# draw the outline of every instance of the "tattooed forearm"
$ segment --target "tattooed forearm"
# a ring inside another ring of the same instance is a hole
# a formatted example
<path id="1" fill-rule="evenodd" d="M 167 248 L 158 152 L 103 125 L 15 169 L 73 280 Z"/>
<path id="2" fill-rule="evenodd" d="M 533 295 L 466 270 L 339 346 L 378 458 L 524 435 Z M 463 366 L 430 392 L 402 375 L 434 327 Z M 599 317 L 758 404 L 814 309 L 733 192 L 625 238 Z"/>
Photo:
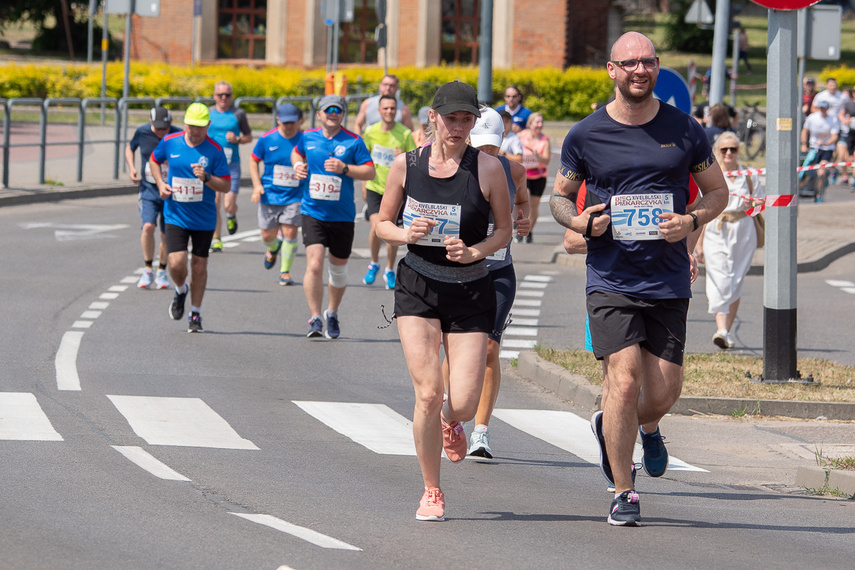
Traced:
<path id="1" fill-rule="evenodd" d="M 559 224 L 572 229 L 571 223 L 573 218 L 577 215 L 575 203 L 576 193 L 566 196 L 559 194 L 553 193 L 549 202 L 552 215 Z"/>

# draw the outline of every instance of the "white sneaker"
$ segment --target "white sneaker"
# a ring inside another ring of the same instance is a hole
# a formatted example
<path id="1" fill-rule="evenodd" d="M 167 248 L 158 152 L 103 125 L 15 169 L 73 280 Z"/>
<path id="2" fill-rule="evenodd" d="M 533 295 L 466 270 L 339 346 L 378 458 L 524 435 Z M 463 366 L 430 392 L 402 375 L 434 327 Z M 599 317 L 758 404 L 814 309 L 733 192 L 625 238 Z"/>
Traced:
<path id="1" fill-rule="evenodd" d="M 489 435 L 487 427 L 479 425 L 473 431 L 470 437 L 469 451 L 467 455 L 479 457 L 483 457 L 489 459 L 493 459 L 492 451 L 489 445 Z M 484 427 L 483 431 L 480 430 Z"/>
<path id="2" fill-rule="evenodd" d="M 735 347 L 735 342 L 730 332 L 728 331 L 725 335 L 725 340 L 726 348 L 730 349 Z"/>
<path id="3" fill-rule="evenodd" d="M 152 283 L 154 279 L 154 275 L 152 269 L 146 268 L 139 280 L 137 286 L 139 288 L 145 288 L 149 287 Z"/>
<path id="4" fill-rule="evenodd" d="M 712 338 L 713 343 L 721 349 L 732 348 L 733 345 L 732 340 L 730 346 L 728 346 L 728 331 L 724 329 L 718 329 Z"/>
<path id="5" fill-rule="evenodd" d="M 166 289 L 170 287 L 169 281 L 168 279 L 166 270 L 160 269 L 162 270 L 158 270 L 155 279 L 155 285 L 156 289 Z"/>

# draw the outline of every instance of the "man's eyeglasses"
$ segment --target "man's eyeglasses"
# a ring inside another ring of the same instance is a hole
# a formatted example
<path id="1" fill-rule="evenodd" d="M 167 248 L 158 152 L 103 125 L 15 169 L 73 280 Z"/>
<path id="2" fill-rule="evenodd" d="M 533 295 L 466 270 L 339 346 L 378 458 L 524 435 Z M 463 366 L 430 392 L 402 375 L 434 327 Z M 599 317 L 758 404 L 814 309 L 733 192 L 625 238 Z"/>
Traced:
<path id="1" fill-rule="evenodd" d="M 232 96 L 232 93 L 216 93 L 214 96 L 218 98 L 228 98 Z"/>
<path id="2" fill-rule="evenodd" d="M 328 107 L 324 112 L 327 114 L 340 114 L 344 111 L 339 107 L 338 107 L 332 106 L 334 107 Z"/>
<path id="3" fill-rule="evenodd" d="M 611 63 L 627 72 L 633 71 L 637 69 L 639 63 L 647 70 L 652 70 L 659 66 L 659 57 L 653 57 L 651 58 L 633 59 L 613 61 Z"/>
<path id="4" fill-rule="evenodd" d="M 721 154 L 727 154 L 728 152 L 735 153 L 733 154 L 738 153 L 739 149 L 739 147 L 721 147 L 720 150 Z"/>
<path id="5" fill-rule="evenodd" d="M 518 94 L 505 94 L 505 98 L 518 98 L 521 96 Z"/>

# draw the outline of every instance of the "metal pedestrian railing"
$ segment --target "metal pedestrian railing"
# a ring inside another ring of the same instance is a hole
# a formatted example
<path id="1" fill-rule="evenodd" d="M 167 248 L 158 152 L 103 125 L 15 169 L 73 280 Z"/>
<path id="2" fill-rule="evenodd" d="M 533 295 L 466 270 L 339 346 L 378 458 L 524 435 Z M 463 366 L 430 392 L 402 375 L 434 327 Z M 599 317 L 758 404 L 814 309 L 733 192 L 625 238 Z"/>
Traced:
<path id="1" fill-rule="evenodd" d="M 120 98 L 107 97 L 103 98 L 16 98 L 0 99 L 0 109 L 3 113 L 2 162 L 2 188 L 9 188 L 11 175 L 11 150 L 18 148 L 38 148 L 38 184 L 46 184 L 47 147 L 74 146 L 76 151 L 75 181 L 84 182 L 84 161 L 86 145 L 111 144 L 113 148 L 112 167 L 112 178 L 118 181 L 121 169 L 126 167 L 122 159 L 124 147 L 130 139 L 128 132 L 129 124 L 128 115 L 131 108 L 161 106 L 185 108 L 194 101 L 212 105 L 214 101 L 209 97 L 136 97 Z M 320 97 L 298 96 L 294 97 L 240 97 L 235 100 L 235 106 L 253 104 L 270 106 L 272 110 L 272 126 L 276 125 L 276 108 L 287 101 L 310 111 L 306 116 L 310 129 L 316 126 L 316 109 Z M 49 116 L 51 109 L 60 108 L 77 110 L 76 136 L 73 140 L 49 140 Z M 13 124 L 12 117 L 13 111 L 28 108 L 38 113 L 39 119 L 38 136 L 36 142 L 22 142 L 13 138 L 12 131 Z M 101 109 L 101 125 L 106 126 L 106 109 L 111 108 L 109 115 L 113 122 L 113 136 L 105 135 L 95 139 L 87 137 L 87 126 L 97 126 L 87 123 L 87 113 L 97 106 Z M 364 94 L 346 96 L 347 112 L 356 113 L 361 102 L 370 95 Z"/>

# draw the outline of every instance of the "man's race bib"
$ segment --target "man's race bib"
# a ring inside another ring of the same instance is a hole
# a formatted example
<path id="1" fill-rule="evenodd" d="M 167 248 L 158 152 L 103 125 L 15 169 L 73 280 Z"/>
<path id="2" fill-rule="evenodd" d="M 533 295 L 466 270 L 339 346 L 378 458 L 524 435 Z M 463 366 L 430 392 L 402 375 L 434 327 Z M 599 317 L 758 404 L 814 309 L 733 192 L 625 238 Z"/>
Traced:
<path id="1" fill-rule="evenodd" d="M 223 146 L 223 150 L 226 158 L 227 163 L 230 164 L 232 160 L 233 153 L 233 149 L 232 148 L 227 146 Z"/>
<path id="2" fill-rule="evenodd" d="M 298 187 L 300 181 L 297 177 L 292 167 L 281 165 L 274 165 L 272 184 L 276 186 L 285 187 Z"/>
<path id="3" fill-rule="evenodd" d="M 486 260 L 497 261 L 501 261 L 505 260 L 511 246 L 508 244 L 487 257 Z M 494 224 L 489 222 L 488 226 L 487 237 L 490 238 L 493 234 Z"/>
<path id="4" fill-rule="evenodd" d="M 310 198 L 317 200 L 339 201 L 341 193 L 341 186 L 342 182 L 341 177 L 329 175 L 312 174 L 310 178 L 309 187 Z"/>
<path id="5" fill-rule="evenodd" d="M 403 213 L 404 228 L 408 229 L 416 218 L 428 218 L 436 221 L 436 225 L 431 230 L 429 234 L 419 239 L 417 245 L 440 247 L 446 247 L 444 242 L 446 235 L 457 239 L 460 233 L 461 205 L 435 204 L 419 202 L 408 196 Z"/>
<path id="6" fill-rule="evenodd" d="M 615 240 L 627 241 L 632 240 L 648 240 L 665 239 L 657 226 L 662 220 L 659 215 L 666 212 L 673 213 L 673 194 L 634 194 L 632 195 L 616 195 L 611 197 L 611 213 L 612 235 Z"/>
<path id="7" fill-rule="evenodd" d="M 172 199 L 178 202 L 199 202 L 203 200 L 204 184 L 200 179 L 195 177 L 191 178 L 174 177 L 171 184 L 172 188 Z"/>
<path id="8" fill-rule="evenodd" d="M 144 174 L 145 180 L 151 184 L 157 184 L 151 172 L 151 168 L 149 162 L 147 161 L 143 163 Z M 163 180 L 168 180 L 168 163 L 161 164 L 161 170 Z"/>
<path id="9" fill-rule="evenodd" d="M 395 150 L 378 144 L 375 144 L 371 152 L 372 159 L 377 166 L 391 167 L 395 157 Z"/>

